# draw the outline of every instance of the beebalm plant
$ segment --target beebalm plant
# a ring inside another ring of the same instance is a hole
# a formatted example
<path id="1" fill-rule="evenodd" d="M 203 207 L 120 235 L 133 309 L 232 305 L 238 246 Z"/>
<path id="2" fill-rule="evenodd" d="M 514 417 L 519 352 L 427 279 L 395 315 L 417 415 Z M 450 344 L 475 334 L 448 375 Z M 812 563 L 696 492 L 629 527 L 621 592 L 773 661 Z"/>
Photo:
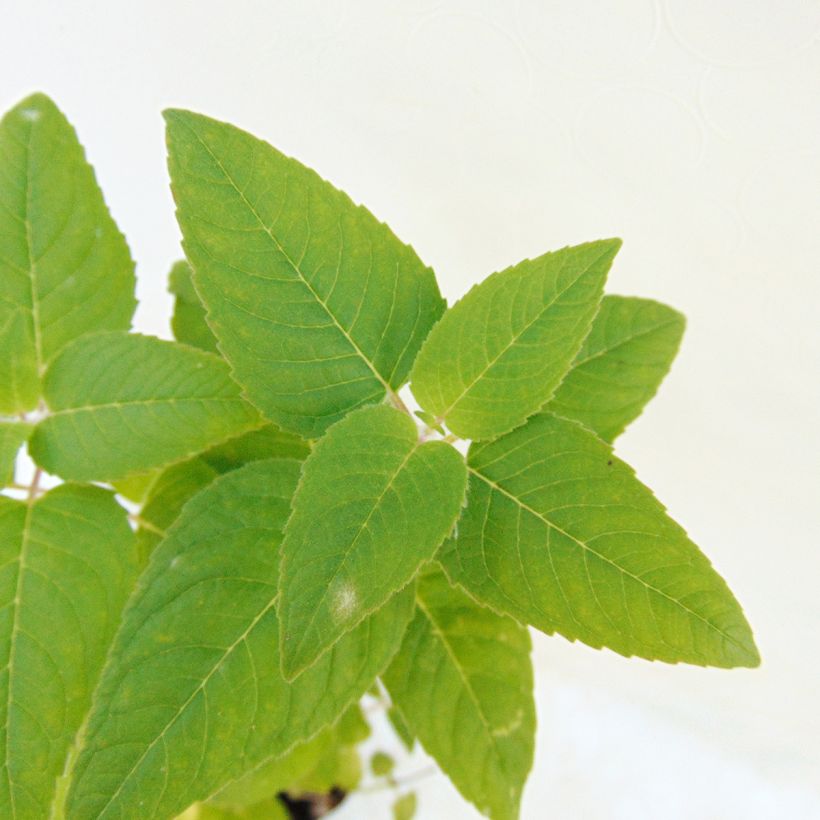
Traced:
<path id="1" fill-rule="evenodd" d="M 407 748 L 419 742 L 466 799 L 493 820 L 514 820 L 533 759 L 535 720 L 529 628 L 648 660 L 722 667 L 756 666 L 759 659 L 747 621 L 721 576 L 612 448 L 612 443 L 655 393 L 679 345 L 685 321 L 677 311 L 645 299 L 602 294 L 619 241 L 610 239 L 558 250 L 494 273 L 448 309 L 431 270 L 383 224 L 305 166 L 231 125 L 178 109 L 165 112 L 171 184 L 187 259 L 171 268 L 174 342 L 132 333 L 134 264 L 71 127 L 49 98 L 35 94 L 10 111 L 0 125 L 0 407 L 0 583 L 3 660 L 0 816 L 11 818 L 281 818 L 331 808 L 364 776 L 358 748 L 369 731 L 359 704 L 382 705 Z M 410 818 L 416 801 L 384 751 L 376 751 L 368 779 L 396 788 L 395 817 Z M 33 463 L 32 483 L 15 483 L 15 461 L 24 444 Z"/>

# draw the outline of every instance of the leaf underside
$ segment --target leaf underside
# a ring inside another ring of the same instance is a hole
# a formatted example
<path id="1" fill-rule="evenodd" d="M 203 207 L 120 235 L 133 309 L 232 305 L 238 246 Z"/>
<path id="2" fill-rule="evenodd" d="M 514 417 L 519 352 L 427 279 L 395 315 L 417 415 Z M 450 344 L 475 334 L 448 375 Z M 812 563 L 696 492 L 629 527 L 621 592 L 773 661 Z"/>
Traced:
<path id="1" fill-rule="evenodd" d="M 457 537 L 446 544 L 439 556 L 449 576 L 482 602 L 549 633 L 558 632 L 570 639 L 653 660 L 722 667 L 755 666 L 760 662 L 747 621 L 731 592 L 709 562 L 627 465 L 614 456 L 610 447 L 580 425 L 545 413 L 496 441 L 471 447 L 468 459 L 469 480 L 467 509 L 460 520 Z"/>

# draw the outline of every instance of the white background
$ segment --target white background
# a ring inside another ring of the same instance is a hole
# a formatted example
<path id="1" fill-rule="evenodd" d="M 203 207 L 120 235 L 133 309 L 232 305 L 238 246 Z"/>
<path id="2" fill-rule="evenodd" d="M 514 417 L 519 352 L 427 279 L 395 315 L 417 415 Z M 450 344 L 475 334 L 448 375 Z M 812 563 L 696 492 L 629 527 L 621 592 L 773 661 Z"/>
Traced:
<path id="1" fill-rule="evenodd" d="M 139 265 L 139 329 L 168 335 L 165 272 L 180 251 L 166 179 L 161 108 L 185 106 L 240 124 L 314 167 L 384 219 L 434 267 L 451 300 L 496 268 L 565 244 L 618 234 L 626 240 L 611 277 L 610 291 L 664 299 L 684 311 L 690 321 L 681 354 L 658 397 L 617 447 L 702 546 L 744 603 L 765 661 L 759 670 L 726 672 L 650 664 L 536 635 L 538 753 L 524 803 L 524 818 L 738 818 L 820 818 L 820 599 L 818 306 L 820 299 L 820 4 L 817 0 L 592 0 L 300 2 L 65 2 L 3 2 L 0 35 L 0 106 L 7 108 L 33 89 L 50 93 L 75 123 Z M 422 818 L 475 817 L 442 777 L 419 781 Z M 385 794 L 354 798 L 339 818 L 388 817 Z M 426 764 L 416 757 L 401 764 L 403 774 Z"/>

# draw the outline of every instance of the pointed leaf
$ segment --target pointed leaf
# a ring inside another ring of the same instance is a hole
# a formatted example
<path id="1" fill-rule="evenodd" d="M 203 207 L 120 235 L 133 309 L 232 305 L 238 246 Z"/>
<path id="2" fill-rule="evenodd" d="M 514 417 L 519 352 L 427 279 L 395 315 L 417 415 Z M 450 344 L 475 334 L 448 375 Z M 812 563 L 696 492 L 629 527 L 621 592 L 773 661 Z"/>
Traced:
<path id="1" fill-rule="evenodd" d="M 292 431 L 313 439 L 353 408 L 379 400 L 404 382 L 424 338 L 445 308 L 431 270 L 383 224 L 312 171 L 243 131 L 197 114 L 174 110 L 166 112 L 170 171 L 186 253 L 194 267 L 196 288 L 208 311 L 208 322 L 249 399 L 271 420 Z"/>
<path id="2" fill-rule="evenodd" d="M 431 332 L 410 374 L 412 391 L 421 406 L 461 438 L 490 439 L 519 425 L 547 402 L 565 374 L 583 342 L 598 309 L 607 272 L 620 246 L 620 240 L 604 240 L 552 252 L 491 275 L 453 306 Z"/>
<path id="3" fill-rule="evenodd" d="M 124 512 L 110 493 L 94 486 L 61 485 L 30 505 L 0 496 L 0 588 L 3 678 L 0 687 L 0 715 L 3 771 L 0 775 L 0 816 L 7 818 L 48 818 L 66 758 L 90 703 L 92 690 L 136 573 L 133 537 Z"/>
<path id="4" fill-rule="evenodd" d="M 683 315 L 661 303 L 645 299 L 606 295 L 587 337 L 570 370 L 546 408 L 557 415 L 579 421 L 606 441 L 613 441 L 642 411 L 644 406 L 655 394 L 661 382 L 667 373 L 678 350 L 685 326 Z"/>
<path id="5" fill-rule="evenodd" d="M 450 586 L 441 569 L 430 569 L 418 580 L 416 612 L 399 651 L 382 679 L 413 733 L 465 797 L 493 820 L 513 820 L 517 817 L 523 787 L 533 759 L 535 723 L 529 635 L 524 627 L 475 603 L 467 594 Z"/>
<path id="6" fill-rule="evenodd" d="M 417 800 L 415 792 L 409 792 L 397 798 L 394 803 L 392 808 L 394 820 L 411 820 L 415 816 L 417 805 Z"/>
<path id="7" fill-rule="evenodd" d="M 50 360 L 71 340 L 90 331 L 128 329 L 136 303 L 134 296 L 134 266 L 126 242 L 108 213 L 91 167 L 87 163 L 73 128 L 49 98 L 37 93 L 19 103 L 0 122 L 0 282 L 0 413 L 12 414 L 34 408 L 40 396 L 40 378 Z"/>
<path id="8" fill-rule="evenodd" d="M 481 601 L 547 633 L 558 632 L 569 639 L 653 660 L 725 667 L 758 665 L 759 659 L 748 623 L 728 587 L 708 561 L 626 464 L 615 458 L 610 447 L 580 425 L 545 413 L 499 440 L 471 448 L 468 461 L 470 476 L 467 508 L 459 523 L 458 538 L 445 546 L 440 557 L 450 577 Z"/>
<path id="9" fill-rule="evenodd" d="M 0 487 L 14 482 L 15 464 L 19 450 L 29 437 L 33 428 L 32 425 L 22 422 L 8 422 L 2 421 L 0 425 Z"/>
<path id="10" fill-rule="evenodd" d="M 108 481 L 180 460 L 261 423 L 257 412 L 240 397 L 238 386 L 231 379 L 227 365 L 218 357 L 189 347 L 145 336 L 117 332 L 88 336 L 70 345 L 50 366 L 45 379 L 45 396 L 51 414 L 36 427 L 29 449 L 36 462 L 49 472 L 67 479 Z"/>
<path id="11" fill-rule="evenodd" d="M 192 458 L 168 467 L 155 478 L 139 515 L 140 525 L 137 534 L 138 551 L 143 564 L 179 514 L 187 501 L 222 474 L 251 462 L 271 458 L 289 458 L 303 460 L 309 452 L 308 444 L 297 436 L 280 430 L 274 425 L 265 425 L 260 428 L 231 439 Z"/>
<path id="12" fill-rule="evenodd" d="M 174 311 L 171 323 L 174 336 L 180 342 L 214 353 L 218 352 L 216 340 L 206 321 L 206 312 L 193 286 L 191 267 L 186 261 L 178 261 L 172 267 L 169 278 L 169 291 L 175 296 Z"/>
<path id="13" fill-rule="evenodd" d="M 464 495 L 466 476 L 463 457 L 445 442 L 420 442 L 415 424 L 408 416 L 385 405 L 360 409 L 336 424 L 315 446 L 305 463 L 282 548 L 280 616 L 283 672 L 289 679 L 312 664 L 326 650 L 411 580 L 421 565 L 431 558 L 458 518 Z"/>
<path id="14" fill-rule="evenodd" d="M 95 699 L 84 746 L 77 763 L 68 800 L 68 816 L 107 819 L 130 815 L 138 805 L 141 820 L 172 817 L 196 800 L 208 799 L 230 781 L 307 739 L 334 720 L 369 687 L 394 654 L 412 611 L 412 588 L 401 594 L 346 638 L 316 666 L 290 684 L 279 673 L 278 623 L 275 610 L 278 547 L 301 465 L 297 461 L 273 460 L 253 463 L 221 477 L 186 505 L 183 514 L 153 555 L 140 580 L 112 649 Z"/>

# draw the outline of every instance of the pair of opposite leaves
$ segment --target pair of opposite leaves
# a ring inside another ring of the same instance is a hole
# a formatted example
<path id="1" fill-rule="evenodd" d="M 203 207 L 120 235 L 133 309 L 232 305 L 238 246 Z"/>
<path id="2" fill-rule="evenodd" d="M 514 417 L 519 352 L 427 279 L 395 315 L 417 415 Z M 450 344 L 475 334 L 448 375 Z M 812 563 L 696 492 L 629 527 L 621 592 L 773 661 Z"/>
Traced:
<path id="1" fill-rule="evenodd" d="M 312 174 L 245 134 L 194 115 L 174 114 L 171 119 L 172 169 L 186 243 L 219 342 L 249 396 L 270 417 L 303 432 L 320 432 L 348 409 L 377 399 L 403 382 L 423 338 L 443 308 L 431 273 L 388 230 Z M 470 500 L 458 540 L 442 556 L 449 571 L 480 598 L 537 625 L 630 653 L 724 665 L 755 659 L 726 589 L 649 494 L 594 436 L 553 416 L 543 415 L 513 433 L 470 452 Z M 444 443 L 419 445 L 409 420 L 386 408 L 374 408 L 351 415 L 319 446 L 305 478 L 301 530 L 297 495 L 292 538 L 310 545 L 329 522 L 338 545 L 356 558 L 340 574 L 338 556 L 314 556 L 328 584 L 311 584 L 329 630 L 296 603 L 292 620 L 308 624 L 290 656 L 307 667 L 325 647 L 309 644 L 310 632 L 330 644 L 391 596 L 434 551 L 458 513 L 464 464 Z M 614 246 L 600 242 L 530 261 L 493 277 L 458 304 L 430 336 L 414 370 L 413 389 L 425 409 L 463 435 L 481 439 L 502 434 L 542 406 L 564 374 L 589 328 Z M 178 427 L 143 463 L 165 452 L 181 457 L 178 438 L 192 451 L 205 442 L 185 439 L 192 409 L 215 399 L 245 413 L 242 424 L 251 425 L 253 413 L 227 385 L 224 395 L 190 391 L 190 384 L 163 384 L 165 392 L 140 393 L 141 377 L 126 386 L 86 383 L 71 396 L 71 387 L 110 346 L 116 362 L 133 346 L 136 367 L 151 341 L 132 337 L 100 337 L 80 342 L 49 370 L 45 393 L 53 414 L 35 435 L 32 448 L 42 461 L 57 458 L 57 473 L 93 477 L 95 426 L 119 447 L 118 433 L 154 419 L 158 409 L 180 415 Z M 615 382 L 616 395 L 591 407 L 585 389 L 614 372 L 600 335 L 625 333 L 613 346 L 632 344 L 670 326 L 676 348 L 674 313 L 667 311 L 655 328 L 624 331 L 625 319 L 637 326 L 634 314 L 652 312 L 653 304 L 609 299 L 599 318 L 621 314 L 620 321 L 596 322 L 586 348 L 550 406 L 611 434 L 625 425 L 654 391 L 669 362 L 640 356 L 625 367 L 634 384 Z M 126 464 L 143 468 L 139 453 L 159 437 L 167 416 L 150 428 Z M 357 490 L 350 474 L 353 457 L 369 459 L 372 470 Z M 613 639 L 633 605 L 645 629 Z M 82 475 L 69 463 L 83 449 L 65 437 L 78 430 L 89 457 Z M 417 556 L 403 556 L 395 535 L 404 532 L 418 548 Z M 401 500 L 442 508 L 427 521 Z M 547 487 L 533 486 L 547 460 L 557 481 Z M 328 481 L 353 487 L 342 499 L 329 498 Z M 602 505 L 621 529 L 612 534 L 599 519 Z M 509 567 L 511 533 L 515 534 L 518 574 Z M 578 493 L 579 481 L 599 492 L 591 501 Z M 385 535 L 385 552 L 374 562 L 379 531 Z M 639 526 L 644 555 L 635 557 L 634 543 Z M 212 370 L 216 362 L 201 360 L 195 369 Z M 589 519 L 580 531 L 575 509 Z M 151 381 L 151 362 L 140 375 Z M 419 491 L 417 479 L 432 480 Z"/>

